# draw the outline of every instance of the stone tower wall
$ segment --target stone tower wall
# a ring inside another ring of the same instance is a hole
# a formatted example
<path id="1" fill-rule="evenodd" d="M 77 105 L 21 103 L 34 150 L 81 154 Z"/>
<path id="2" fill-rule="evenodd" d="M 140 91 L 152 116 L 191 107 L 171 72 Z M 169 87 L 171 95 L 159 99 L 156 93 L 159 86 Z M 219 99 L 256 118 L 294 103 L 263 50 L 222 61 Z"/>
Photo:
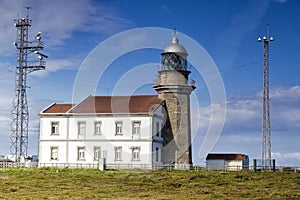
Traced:
<path id="1" fill-rule="evenodd" d="M 165 137 L 166 141 L 164 150 L 164 154 L 165 162 L 170 163 L 175 163 L 175 165 L 185 165 L 187 166 L 192 164 L 191 142 L 190 117 L 190 94 L 195 87 L 188 85 L 188 79 L 189 71 L 163 70 L 164 71 L 159 71 L 157 81 L 155 86 L 154 84 L 154 88 L 158 93 L 159 97 L 165 100 L 169 118 L 170 124 L 170 132 L 167 132 Z"/>

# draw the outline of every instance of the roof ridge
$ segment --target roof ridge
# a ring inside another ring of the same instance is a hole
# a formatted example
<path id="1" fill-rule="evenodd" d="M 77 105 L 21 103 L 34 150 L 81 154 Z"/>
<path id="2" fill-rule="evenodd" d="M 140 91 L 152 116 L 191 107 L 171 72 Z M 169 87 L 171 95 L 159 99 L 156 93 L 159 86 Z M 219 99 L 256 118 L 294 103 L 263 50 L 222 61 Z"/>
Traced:
<path id="1" fill-rule="evenodd" d="M 89 95 L 84 99 L 76 104 L 77 103 L 53 103 L 45 109 L 42 113 L 47 113 L 48 111 L 51 113 L 63 113 L 67 114 L 84 113 L 151 113 L 158 108 L 158 106 L 163 104 L 164 100 L 158 97 L 158 95 L 143 95 L 121 96 L 95 96 Z"/>
<path id="2" fill-rule="evenodd" d="M 97 95 L 93 96 L 91 95 L 93 97 L 136 97 L 147 96 L 151 97 L 149 96 L 158 97 L 158 95 L 146 95 L 140 94 L 138 95 L 120 95 L 106 96 L 102 95 L 104 96 L 100 95 L 99 96 Z"/>
<path id="3" fill-rule="evenodd" d="M 56 104 L 58 103 L 54 102 L 52 103 L 40 112 L 41 115 L 43 113 Z"/>
<path id="4" fill-rule="evenodd" d="M 84 102 L 88 99 L 94 96 L 90 95 L 88 95 L 88 96 L 78 103 L 77 104 L 73 104 L 75 105 L 71 107 L 66 113 L 70 113 Z"/>

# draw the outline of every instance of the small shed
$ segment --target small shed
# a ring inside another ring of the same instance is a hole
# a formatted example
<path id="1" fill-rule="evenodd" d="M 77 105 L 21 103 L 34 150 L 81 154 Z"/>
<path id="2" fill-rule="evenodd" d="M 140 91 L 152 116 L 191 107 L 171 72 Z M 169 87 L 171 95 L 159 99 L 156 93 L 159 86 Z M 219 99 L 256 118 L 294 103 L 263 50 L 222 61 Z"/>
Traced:
<path id="1" fill-rule="evenodd" d="M 249 170 L 249 159 L 248 155 L 239 153 L 234 153 L 230 154 L 226 153 L 209 153 L 206 158 L 206 167 L 207 169 L 220 170 Z"/>

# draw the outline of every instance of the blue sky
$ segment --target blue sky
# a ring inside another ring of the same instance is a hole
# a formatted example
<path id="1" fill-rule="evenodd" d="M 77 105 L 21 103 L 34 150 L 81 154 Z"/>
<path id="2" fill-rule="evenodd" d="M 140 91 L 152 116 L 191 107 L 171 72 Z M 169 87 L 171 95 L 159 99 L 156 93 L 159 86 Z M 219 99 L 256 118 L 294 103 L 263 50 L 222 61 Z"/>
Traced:
<path id="1" fill-rule="evenodd" d="M 36 32 L 41 31 L 45 45 L 45 52 L 49 57 L 46 70 L 30 74 L 28 81 L 28 95 L 30 110 L 30 142 L 29 153 L 35 154 L 37 150 L 38 113 L 52 102 L 71 102 L 74 82 L 81 65 L 84 60 L 94 48 L 102 42 L 118 33 L 135 28 L 151 27 L 174 28 L 201 44 L 214 61 L 223 79 L 227 98 L 226 120 L 221 135 L 211 152 L 239 152 L 249 154 L 251 159 L 260 157 L 261 147 L 261 101 L 263 70 L 263 45 L 257 42 L 257 38 L 266 35 L 266 25 L 270 23 L 270 33 L 276 40 L 270 44 L 270 80 L 272 155 L 279 165 L 300 165 L 300 77 L 299 55 L 300 51 L 300 28 L 299 24 L 300 16 L 300 1 L 294 0 L 262 0 L 242 1 L 238 0 L 188 1 L 144 1 L 130 0 L 126 1 L 71 0 L 38 0 L 1 0 L 0 5 L 0 78 L 0 154 L 9 154 L 9 115 L 14 89 L 15 51 L 13 43 L 16 37 L 16 31 L 13 25 L 13 21 L 18 15 L 22 16 L 26 15 L 24 7 L 27 3 L 33 7 L 29 14 L 32 19 L 32 26 L 30 30 L 30 36 L 34 36 Z M 143 49 L 126 54 L 115 60 L 101 78 L 96 91 L 95 95 L 111 95 L 113 90 L 122 92 L 131 82 L 116 87 L 116 83 L 122 76 L 135 67 L 143 64 L 160 62 L 160 50 L 154 49 Z M 199 124 L 193 144 L 194 162 L 202 164 L 203 160 L 199 159 L 198 155 L 212 112 L 213 105 L 205 82 L 200 74 L 192 71 L 191 77 L 196 81 L 197 88 L 194 93 L 200 104 L 192 108 L 192 120 L 199 120 Z M 141 94 L 155 94 L 150 83 L 144 84 L 135 92 Z M 168 39 L 161 44 L 161 48 L 170 43 Z M 145 74 L 141 73 L 136 79 L 144 79 Z M 155 74 L 147 74 L 151 79 L 155 79 Z M 136 34 L 133 38 L 140 39 Z"/>

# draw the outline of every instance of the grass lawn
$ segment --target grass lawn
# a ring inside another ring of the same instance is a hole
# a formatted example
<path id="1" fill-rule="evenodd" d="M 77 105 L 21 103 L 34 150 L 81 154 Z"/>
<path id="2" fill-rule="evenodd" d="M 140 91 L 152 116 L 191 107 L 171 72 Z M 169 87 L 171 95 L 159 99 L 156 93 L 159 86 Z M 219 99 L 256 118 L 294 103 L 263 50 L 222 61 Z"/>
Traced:
<path id="1" fill-rule="evenodd" d="M 0 170 L 0 199 L 300 199 L 300 173 L 290 172 L 282 172 L 256 173 L 248 171 L 238 172 L 206 171 L 168 171 L 164 170 L 152 171 L 130 170 L 132 171 L 117 171 L 111 170 L 105 171 L 101 171 L 93 169 L 61 169 L 49 168 L 33 169 L 27 168 L 25 169 L 6 169 Z"/>

